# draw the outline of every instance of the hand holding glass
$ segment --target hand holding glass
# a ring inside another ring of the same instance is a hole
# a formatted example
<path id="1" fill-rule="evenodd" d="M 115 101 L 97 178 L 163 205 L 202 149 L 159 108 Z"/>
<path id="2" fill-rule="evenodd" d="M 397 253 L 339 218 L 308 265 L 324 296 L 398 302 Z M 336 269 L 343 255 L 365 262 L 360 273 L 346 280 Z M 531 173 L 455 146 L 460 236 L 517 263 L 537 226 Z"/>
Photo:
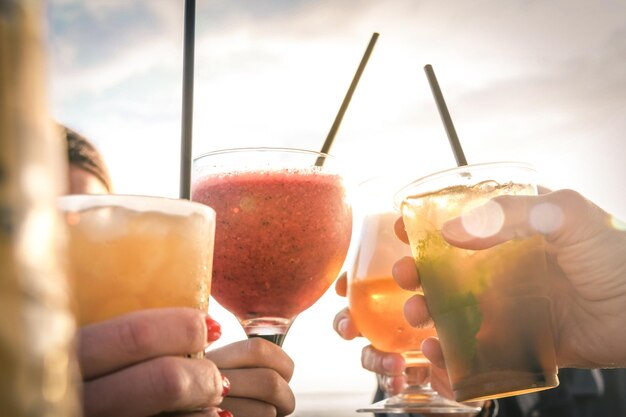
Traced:
<path id="1" fill-rule="evenodd" d="M 533 195 L 537 193 L 535 171 L 526 164 L 496 163 L 460 167 L 423 178 L 404 187 L 395 197 L 401 209 L 412 252 L 417 264 L 427 303 L 437 329 L 455 396 L 458 401 L 490 399 L 521 394 L 558 386 L 550 303 L 547 293 L 544 243 L 541 236 L 514 240 L 479 252 L 452 247 L 441 236 L 441 226 L 447 221 L 462 215 L 465 230 L 483 237 L 493 234 L 498 230 L 486 230 L 484 226 L 494 224 L 493 218 L 503 215 L 496 203 L 488 203 L 479 213 L 471 209 L 484 205 L 498 195 Z M 486 222 L 482 216 L 491 216 Z"/>
<path id="2" fill-rule="evenodd" d="M 377 350 L 384 352 L 393 352 L 402 354 L 406 364 L 405 374 L 406 386 L 401 392 L 387 399 L 358 410 L 362 412 L 408 413 L 412 412 L 429 413 L 469 413 L 479 411 L 479 408 L 469 407 L 444 398 L 434 391 L 430 385 L 430 364 L 423 355 L 420 349 L 423 340 L 436 334 L 434 327 L 414 328 L 404 318 L 403 309 L 405 302 L 416 293 L 399 288 L 391 275 L 393 264 L 398 258 L 410 254 L 409 248 L 396 237 L 393 226 L 399 214 L 393 207 L 393 192 L 402 182 L 402 176 L 396 175 L 373 177 L 359 185 L 355 208 L 358 218 L 362 219 L 360 237 L 354 262 L 348 273 L 348 294 L 350 314 L 361 334 L 367 338 Z"/>

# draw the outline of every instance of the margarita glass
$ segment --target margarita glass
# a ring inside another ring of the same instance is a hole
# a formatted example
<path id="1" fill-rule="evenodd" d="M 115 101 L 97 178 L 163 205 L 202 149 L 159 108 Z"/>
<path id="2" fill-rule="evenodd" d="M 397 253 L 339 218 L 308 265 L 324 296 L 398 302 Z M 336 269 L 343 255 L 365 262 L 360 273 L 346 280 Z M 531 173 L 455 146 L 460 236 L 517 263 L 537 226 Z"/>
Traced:
<path id="1" fill-rule="evenodd" d="M 277 148 L 243 148 L 212 152 L 194 159 L 192 178 L 192 200 L 204 203 L 214 208 L 217 214 L 216 242 L 214 262 L 212 296 L 225 308 L 236 316 L 249 337 L 262 337 L 281 345 L 290 326 L 297 315 L 315 303 L 334 281 L 342 266 L 348 249 L 352 227 L 352 212 L 342 177 L 338 174 L 336 161 L 330 156 L 312 151 Z"/>

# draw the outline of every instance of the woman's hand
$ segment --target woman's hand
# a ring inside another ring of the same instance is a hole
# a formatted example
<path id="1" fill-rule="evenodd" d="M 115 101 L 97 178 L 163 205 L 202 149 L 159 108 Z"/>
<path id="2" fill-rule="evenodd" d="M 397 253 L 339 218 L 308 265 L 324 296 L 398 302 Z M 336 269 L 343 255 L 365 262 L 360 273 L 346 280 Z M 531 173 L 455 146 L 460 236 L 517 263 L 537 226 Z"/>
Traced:
<path id="1" fill-rule="evenodd" d="M 261 338 L 252 338 L 246 340 L 230 344 L 220 348 L 207 352 L 206 357 L 215 364 L 232 383 L 232 388 L 222 402 L 221 407 L 230 411 L 237 417 L 279 417 L 291 414 L 295 407 L 295 398 L 288 384 L 293 374 L 294 366 L 293 362 L 287 354 L 278 346 Z"/>
<path id="2" fill-rule="evenodd" d="M 172 411 L 205 409 L 188 415 L 217 416 L 227 380 L 223 378 L 216 364 L 210 360 L 185 358 L 191 354 L 203 351 L 210 341 L 214 341 L 220 335 L 206 330 L 213 322 L 205 313 L 193 308 L 169 308 L 139 311 L 81 328 L 78 335 L 78 360 L 84 383 L 84 416 L 89 417 L 101 416 L 132 417 L 149 416 Z"/>

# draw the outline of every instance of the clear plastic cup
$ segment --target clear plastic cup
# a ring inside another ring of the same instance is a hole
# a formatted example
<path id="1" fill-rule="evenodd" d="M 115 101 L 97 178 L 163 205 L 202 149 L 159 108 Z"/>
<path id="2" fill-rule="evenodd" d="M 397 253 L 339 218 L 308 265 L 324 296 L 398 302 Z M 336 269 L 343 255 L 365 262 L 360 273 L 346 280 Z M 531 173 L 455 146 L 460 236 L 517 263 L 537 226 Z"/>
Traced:
<path id="1" fill-rule="evenodd" d="M 505 162 L 465 166 L 441 172 L 416 180 L 403 188 L 396 194 L 395 201 L 401 210 L 412 252 L 417 264 L 424 293 L 440 339 L 451 382 L 457 401 L 464 401 L 499 398 L 552 388 L 558 385 L 550 304 L 545 283 L 546 265 L 543 237 L 537 235 L 529 238 L 510 241 L 487 249 L 476 251 L 453 247 L 444 240 L 441 233 L 443 223 L 459 216 L 499 195 L 537 195 L 536 172 L 532 167 L 524 164 Z M 498 230 L 468 230 L 468 232 L 488 234 Z M 493 202 L 494 216 L 500 215 L 497 204 Z"/>

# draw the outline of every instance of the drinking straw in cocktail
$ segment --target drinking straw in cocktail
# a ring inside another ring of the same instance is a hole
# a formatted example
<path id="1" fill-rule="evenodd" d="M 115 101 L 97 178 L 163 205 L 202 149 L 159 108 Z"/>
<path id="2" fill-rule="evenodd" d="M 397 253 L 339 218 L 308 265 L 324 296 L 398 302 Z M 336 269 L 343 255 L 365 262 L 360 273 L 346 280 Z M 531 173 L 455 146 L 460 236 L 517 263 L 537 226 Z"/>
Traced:
<path id="1" fill-rule="evenodd" d="M 468 165 L 458 137 L 446 104 L 432 66 L 429 64 L 424 67 L 431 89 L 434 98 L 441 118 L 443 123 L 451 146 L 458 166 Z"/>
<path id="2" fill-rule="evenodd" d="M 378 38 L 380 34 L 374 32 L 371 38 L 351 83 L 329 132 L 323 145 L 320 152 L 326 154 L 328 153 L 347 109 L 351 99 L 360 79 Z M 319 157 L 316 162 L 316 166 L 322 166 L 324 162 L 324 157 Z"/>
<path id="3" fill-rule="evenodd" d="M 185 0 L 184 9 L 184 31 L 183 74 L 182 109 L 181 126 L 181 145 L 180 168 L 180 182 L 179 195 L 181 199 L 190 199 L 191 160 L 192 150 L 192 133 L 194 70 L 195 23 L 195 18 L 196 0 Z"/>

